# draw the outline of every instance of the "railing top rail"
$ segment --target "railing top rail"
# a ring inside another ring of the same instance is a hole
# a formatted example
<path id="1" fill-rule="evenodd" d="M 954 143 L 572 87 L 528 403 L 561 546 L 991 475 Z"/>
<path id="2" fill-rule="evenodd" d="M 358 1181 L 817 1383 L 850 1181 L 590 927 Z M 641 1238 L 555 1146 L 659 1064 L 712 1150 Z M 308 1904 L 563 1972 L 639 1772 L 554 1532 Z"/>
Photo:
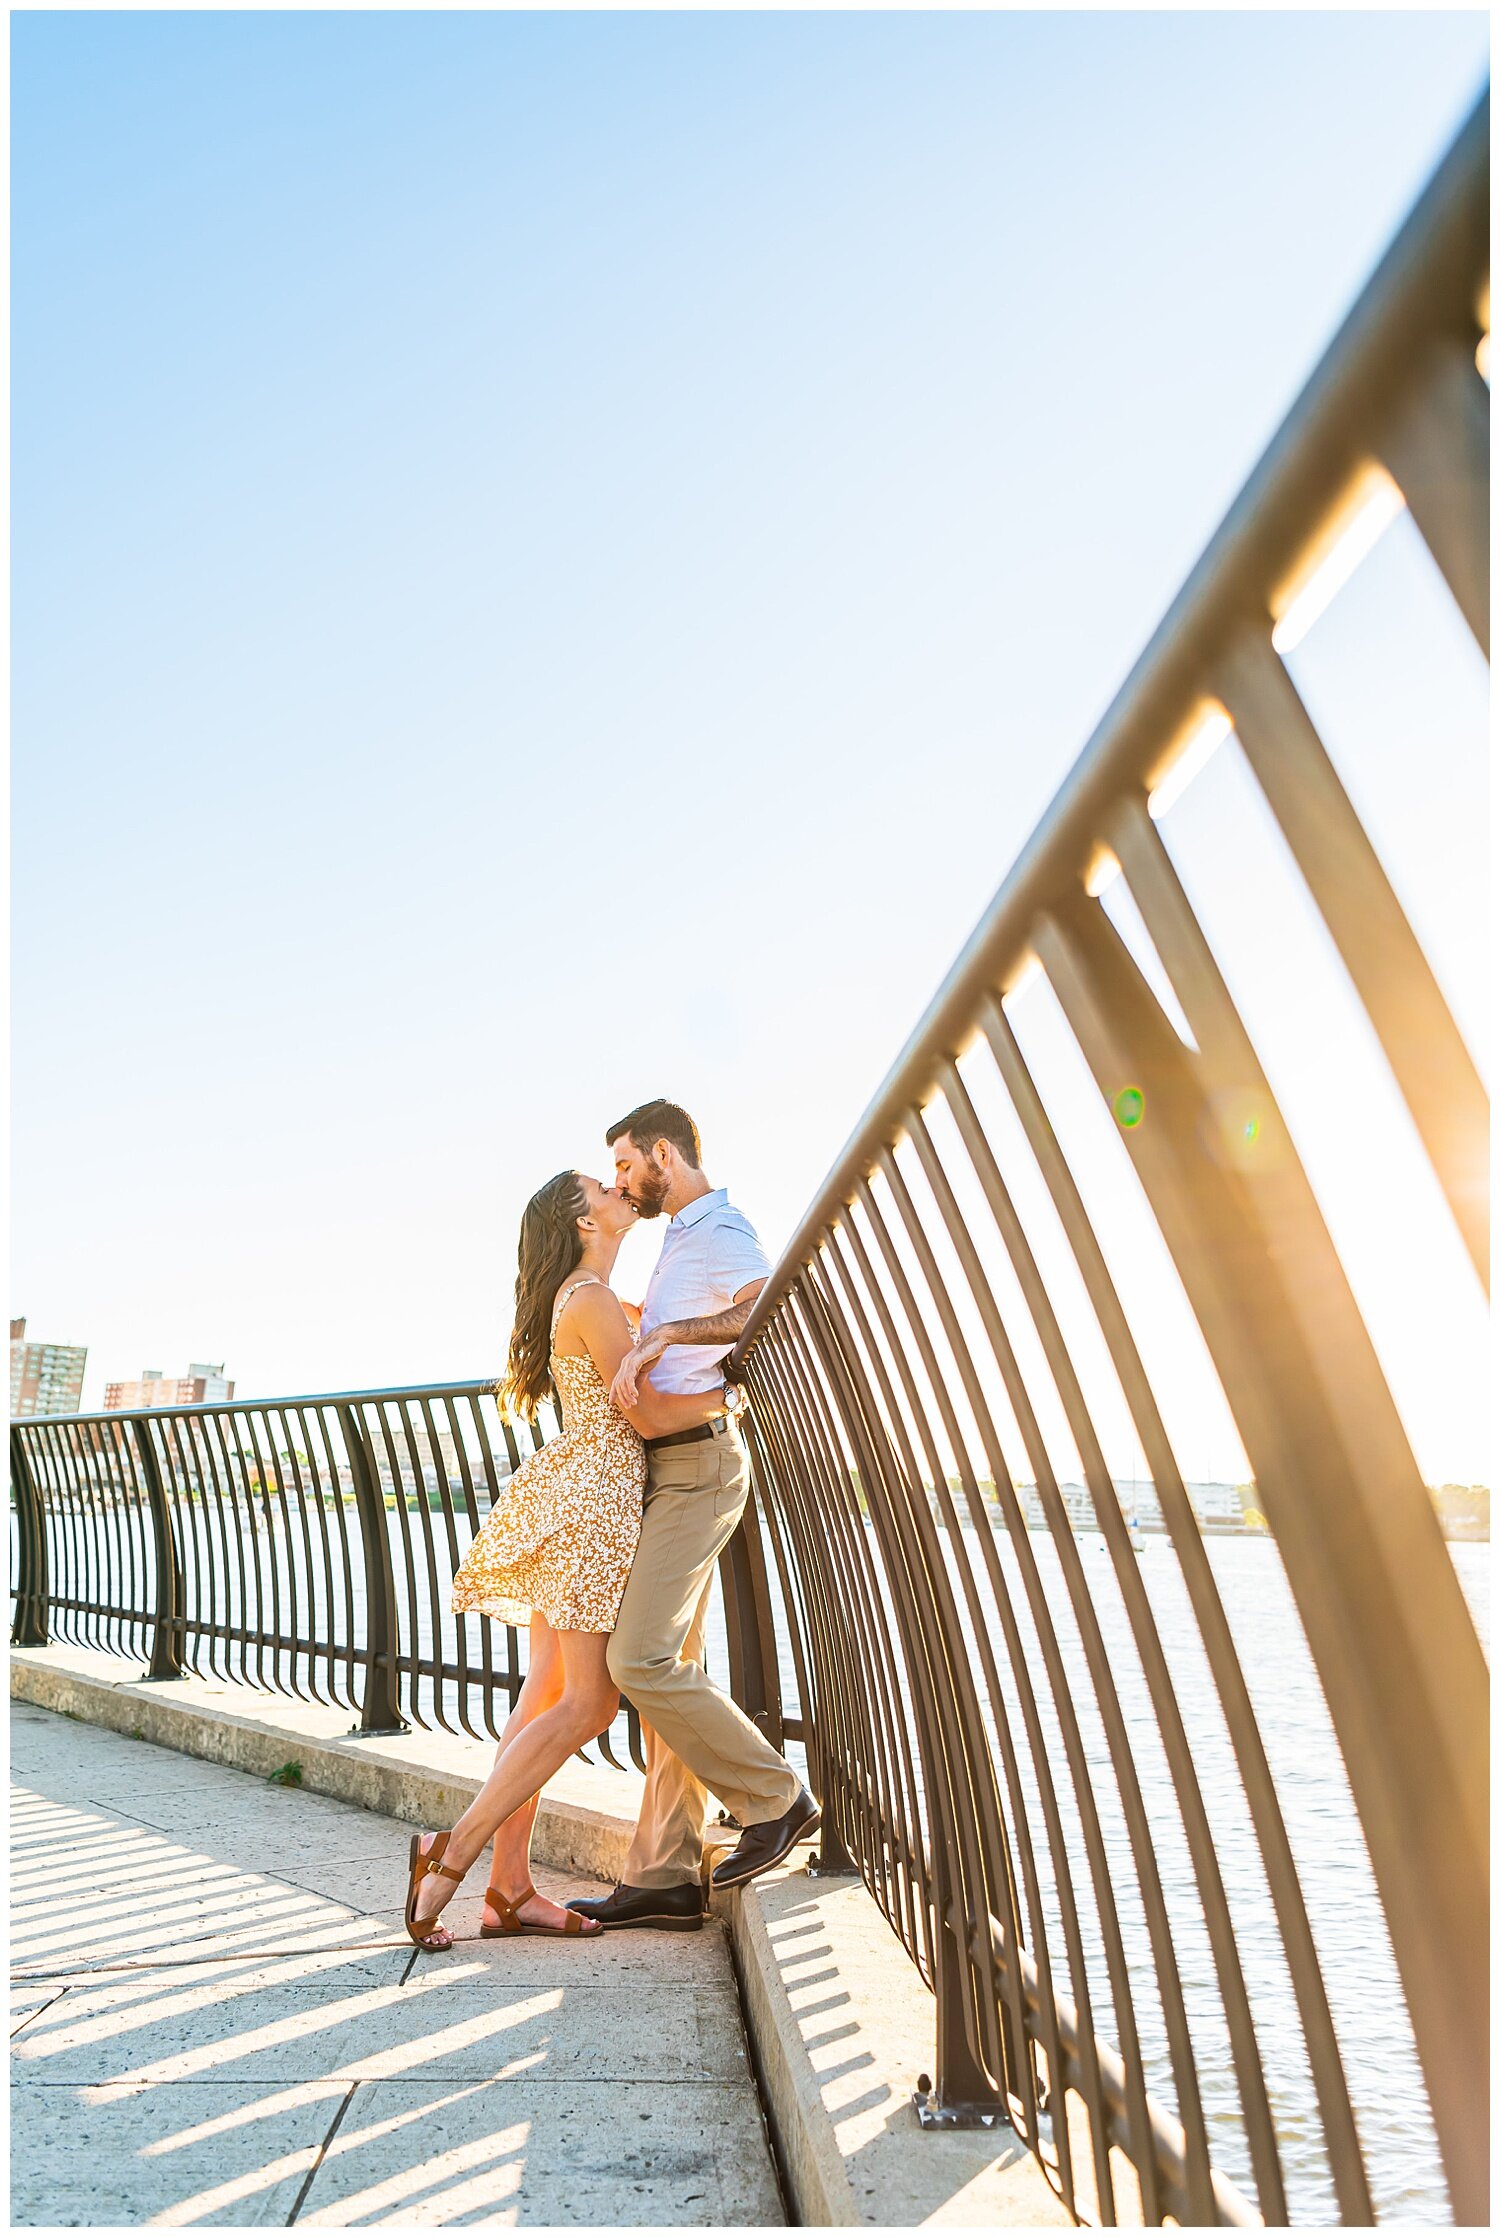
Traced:
<path id="1" fill-rule="evenodd" d="M 1489 204 L 1489 96 L 1486 90 L 1367 283 L 1008 875 L 814 1198 L 759 1298 L 734 1356 L 740 1361 L 896 1131 L 904 1113 L 930 1090 L 942 1063 L 962 1053 L 982 999 L 1015 976 L 1026 955 L 1035 918 L 1085 875 L 1097 850 L 1102 819 L 1129 785 L 1147 787 L 1158 775 L 1164 749 L 1180 738 L 1198 705 L 1213 694 L 1213 655 L 1239 629 L 1271 627 L 1268 600 L 1355 475 L 1373 459 L 1376 431 L 1412 370 L 1412 333 L 1472 339 L 1477 330 L 1476 273 L 1487 269 Z"/>
<path id="2" fill-rule="evenodd" d="M 495 1390 L 495 1377 L 425 1385 L 240 1399 L 132 1409 L 108 1409 L 86 1414 L 23 1417 L 12 1420 L 11 1428 L 26 1429 L 45 1423 L 85 1424 L 158 1419 L 168 1417 L 273 1411 L 295 1408 L 452 1397 L 461 1398 L 487 1395 Z"/>

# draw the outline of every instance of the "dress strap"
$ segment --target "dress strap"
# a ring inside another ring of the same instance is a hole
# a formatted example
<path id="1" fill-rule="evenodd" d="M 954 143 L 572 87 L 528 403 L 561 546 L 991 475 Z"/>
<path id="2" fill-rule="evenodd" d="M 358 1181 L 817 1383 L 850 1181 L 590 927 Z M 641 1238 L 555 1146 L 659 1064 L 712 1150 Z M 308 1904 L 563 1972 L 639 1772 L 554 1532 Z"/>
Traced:
<path id="1" fill-rule="evenodd" d="M 577 1290 L 585 1286 L 606 1286 L 599 1277 L 587 1275 L 560 1288 L 555 1297 L 551 1317 L 550 1340 L 555 1340 L 558 1322 L 564 1305 Z"/>

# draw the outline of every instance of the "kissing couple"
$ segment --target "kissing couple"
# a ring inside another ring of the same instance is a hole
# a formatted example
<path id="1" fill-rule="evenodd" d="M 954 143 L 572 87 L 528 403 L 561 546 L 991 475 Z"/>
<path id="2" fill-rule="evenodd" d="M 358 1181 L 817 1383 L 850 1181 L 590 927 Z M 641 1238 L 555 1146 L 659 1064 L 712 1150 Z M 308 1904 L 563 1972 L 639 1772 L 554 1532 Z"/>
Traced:
<path id="1" fill-rule="evenodd" d="M 736 1886 L 773 1867 L 820 1824 L 819 1806 L 792 1768 L 702 1668 L 705 1620 L 715 1562 L 741 1523 L 750 1477 L 722 1368 L 771 1269 L 752 1225 L 705 1176 L 697 1127 L 677 1104 L 646 1102 L 608 1130 L 615 1187 L 567 1169 L 535 1192 L 522 1217 L 514 1326 L 499 1401 L 509 1419 L 533 1418 L 542 1399 L 556 1398 L 563 1430 L 515 1470 L 452 1579 L 451 1609 L 531 1627 L 528 1670 L 480 1793 L 449 1830 L 413 1836 L 405 1921 L 410 1938 L 429 1951 L 453 1946 L 438 1916 L 482 1851 L 493 1850 L 481 1935 L 594 1935 L 610 1927 L 701 1928 L 704 1916 L 701 1858 L 706 1788 L 715 1793 L 744 1829 L 736 1849 L 713 1869 L 714 1886 Z M 640 1712 L 648 1751 L 645 1791 L 624 1877 L 609 1896 L 555 1905 L 531 1886 L 529 1847 L 541 1789 L 549 1778 L 614 1720 L 622 1691 Z M 638 1219 L 669 1215 L 660 1257 L 638 1315 L 608 1285 L 622 1239 Z"/>

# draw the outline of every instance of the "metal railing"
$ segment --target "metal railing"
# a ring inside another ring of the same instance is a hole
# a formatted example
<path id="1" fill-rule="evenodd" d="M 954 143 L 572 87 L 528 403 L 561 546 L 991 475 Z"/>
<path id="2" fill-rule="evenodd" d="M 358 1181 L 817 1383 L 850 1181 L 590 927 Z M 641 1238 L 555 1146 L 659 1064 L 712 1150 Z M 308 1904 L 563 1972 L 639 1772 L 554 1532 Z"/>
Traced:
<path id="1" fill-rule="evenodd" d="M 173 1678 L 188 1668 L 356 1712 L 365 1734 L 425 1727 L 496 1738 L 525 1678 L 524 1654 L 515 1628 L 447 1609 L 448 1586 L 460 1559 L 526 1448 L 533 1451 L 556 1424 L 549 1408 L 522 1442 L 489 1402 L 490 1383 L 461 1384 L 33 1420 L 11 1425 L 16 1561 L 15 1644 L 44 1644 L 53 1638 L 145 1658 L 150 1678 Z M 605 1761 L 619 1764 L 618 1745 L 644 1767 L 639 1722 L 631 1711 L 598 1743 Z"/>
<path id="2" fill-rule="evenodd" d="M 722 1567 L 730 1684 L 775 1742 L 802 1741 L 824 1809 L 823 1867 L 856 1867 L 936 1994 L 935 2080 L 920 2096 L 924 2121 L 1012 2119 L 1080 2218 L 1286 2222 L 1285 2131 L 1315 2125 L 1332 2208 L 1345 2223 L 1374 2219 L 1370 2178 L 1295 1841 L 1217 1575 L 1133 1324 L 1011 1007 L 1022 974 L 1040 967 L 1129 1157 L 1238 1428 L 1325 1698 L 1394 1953 L 1457 2219 L 1487 2221 L 1486 1677 L 1474 1629 L 1363 1319 L 1264 1071 L 1151 812 L 1151 793 L 1206 709 L 1222 708 L 1358 992 L 1475 1264 L 1487 1283 L 1483 1090 L 1436 982 L 1271 639 L 1276 602 L 1373 463 L 1389 472 L 1476 636 L 1487 649 L 1487 392 L 1474 364 L 1487 259 L 1487 102 L 1466 127 L 956 965 L 785 1253 L 740 1344 L 757 1498 Z M 517 1633 L 446 1612 L 446 1582 L 521 1453 L 468 1384 L 14 1424 L 17 1644 L 65 1638 L 142 1656 L 156 1678 L 194 1667 L 354 1709 L 369 1733 L 420 1724 L 493 1735 L 523 1676 Z M 1105 1439 L 1026 1205 L 1039 1186 L 1143 1454 L 1195 1659 L 1191 1691 L 1105 1459 Z M 1218 1716 L 1297 2044 L 1264 2054 L 1265 1950 L 1247 1950 L 1202 1699 Z M 1097 891 L 1101 856 L 1112 856 L 1182 1013 L 1174 1024 Z M 1097 1528 L 1085 1544 L 1045 1424 L 1064 1421 Z M 1307 2076 L 1289 2115 L 1283 2067 Z"/>
<path id="3" fill-rule="evenodd" d="M 736 1357 L 751 1395 L 756 1477 L 794 1640 L 810 1764 L 833 1851 L 851 1858 L 936 1992 L 936 2081 L 921 2109 L 930 2120 L 1006 2114 L 1052 2167 L 1067 2204 L 1092 2219 L 1288 2220 L 1278 2059 L 1263 2055 L 1257 1997 L 1226 1877 L 1221 1803 L 1205 1791 L 1204 1688 L 1223 1718 L 1286 1972 L 1334 2211 L 1355 2225 L 1375 2218 L 1366 2161 L 1285 1807 L 1204 1537 L 1105 1249 L 1014 1021 L 1013 994 L 1039 968 L 1144 1192 L 1238 1429 L 1332 1720 L 1393 1948 L 1457 2219 L 1487 2222 L 1487 1684 L 1474 1626 L 1371 1339 L 1266 1074 L 1150 807 L 1177 750 L 1216 709 L 1229 723 L 1378 1038 L 1474 1265 L 1487 1285 L 1486 1096 L 1442 994 L 1272 639 L 1279 604 L 1373 466 L 1388 473 L 1483 651 L 1488 627 L 1488 391 L 1476 365 L 1488 271 L 1487 99 L 1450 152 L 1077 764 L 846 1148 L 759 1300 Z M 1042 1186 L 1145 1458 L 1197 1642 L 1191 1701 L 1162 1637 L 1163 1581 L 1149 1588 L 1023 1196 Z M 1041 1421 L 1064 1416 L 1101 1533 L 1084 1552 Z M 1114 921 L 1127 892 L 1181 1014 L 1176 1023 Z M 1208 2010 L 1223 2041 L 1208 2108 L 1202 2038 Z M 1100 892 L 1103 861 L 1119 867 L 1113 913 Z M 1022 1482 L 1045 1519 L 1029 1531 Z"/>

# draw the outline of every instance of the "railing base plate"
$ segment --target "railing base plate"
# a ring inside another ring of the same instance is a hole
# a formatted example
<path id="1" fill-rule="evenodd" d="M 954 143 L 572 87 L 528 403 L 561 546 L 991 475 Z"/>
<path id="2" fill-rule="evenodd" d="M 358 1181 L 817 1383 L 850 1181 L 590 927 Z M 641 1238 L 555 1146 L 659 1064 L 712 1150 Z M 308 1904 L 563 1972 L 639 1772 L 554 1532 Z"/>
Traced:
<path id="1" fill-rule="evenodd" d="M 395 1736 L 409 1733 L 413 1727 L 407 1722 L 400 1719 L 392 1723 L 374 1726 L 367 1726 L 357 1723 L 348 1728 L 349 1736 L 360 1737 Z"/>
<path id="2" fill-rule="evenodd" d="M 945 2099 L 934 2088 L 930 2076 L 921 2074 L 911 2100 L 922 2129 L 987 2129 L 1010 2124 L 1008 2109 L 1000 2102 L 976 2103 Z"/>

